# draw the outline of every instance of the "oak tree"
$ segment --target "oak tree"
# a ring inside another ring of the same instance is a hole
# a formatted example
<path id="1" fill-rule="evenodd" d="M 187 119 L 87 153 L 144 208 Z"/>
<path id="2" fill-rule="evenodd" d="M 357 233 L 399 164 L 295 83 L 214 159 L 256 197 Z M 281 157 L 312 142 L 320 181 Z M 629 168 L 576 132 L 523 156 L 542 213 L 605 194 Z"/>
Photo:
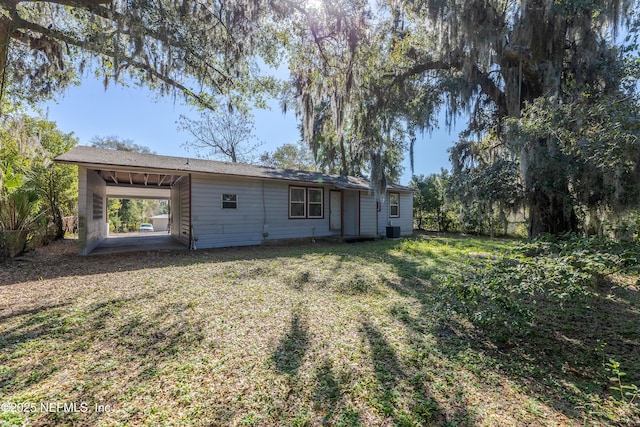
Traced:
<path id="1" fill-rule="evenodd" d="M 261 55 L 267 62 L 275 60 L 278 44 L 263 42 L 269 38 L 273 25 L 265 20 L 257 32 L 258 23 L 265 19 L 266 2 L 244 0 L 224 1 L 152 0 L 34 0 L 0 0 L 0 69 L 1 93 L 24 99 L 36 100 L 63 89 L 88 67 L 93 67 L 96 73 L 103 76 L 105 84 L 124 79 L 149 86 L 163 94 L 170 93 L 183 95 L 201 108 L 215 105 L 215 96 L 221 93 L 229 95 L 254 94 L 260 100 L 264 93 L 274 89 L 274 79 L 268 76 L 259 77 L 253 55 Z"/>

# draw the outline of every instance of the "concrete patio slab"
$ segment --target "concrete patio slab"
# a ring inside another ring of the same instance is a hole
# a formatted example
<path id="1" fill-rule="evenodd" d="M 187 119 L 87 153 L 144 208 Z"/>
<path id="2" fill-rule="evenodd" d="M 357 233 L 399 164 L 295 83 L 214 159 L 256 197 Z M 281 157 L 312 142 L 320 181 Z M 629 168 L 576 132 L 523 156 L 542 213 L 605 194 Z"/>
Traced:
<path id="1" fill-rule="evenodd" d="M 148 251 L 177 250 L 188 250 L 186 246 L 174 239 L 170 235 L 165 232 L 159 232 L 143 233 L 135 232 L 133 233 L 112 234 L 93 250 L 89 255 L 113 254 L 118 253 Z"/>

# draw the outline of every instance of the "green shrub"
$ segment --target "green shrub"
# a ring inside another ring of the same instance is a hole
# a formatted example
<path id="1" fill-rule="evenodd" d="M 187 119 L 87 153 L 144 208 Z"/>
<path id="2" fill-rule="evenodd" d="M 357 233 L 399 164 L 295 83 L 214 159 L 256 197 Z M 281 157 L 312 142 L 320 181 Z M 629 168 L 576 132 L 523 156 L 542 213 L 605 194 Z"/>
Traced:
<path id="1" fill-rule="evenodd" d="M 602 238 L 591 238 L 574 235 L 565 235 L 557 237 L 545 236 L 532 242 L 524 244 L 515 249 L 496 258 L 479 263 L 463 273 L 442 278 L 441 287 L 436 295 L 441 312 L 447 315 L 454 313 L 462 316 L 490 334 L 499 342 L 509 342 L 514 335 L 530 333 L 536 310 L 543 302 L 561 306 L 568 301 L 587 300 L 595 295 L 598 286 L 611 275 L 618 273 L 637 273 L 640 260 L 640 249 L 637 243 L 628 241 L 615 241 Z"/>

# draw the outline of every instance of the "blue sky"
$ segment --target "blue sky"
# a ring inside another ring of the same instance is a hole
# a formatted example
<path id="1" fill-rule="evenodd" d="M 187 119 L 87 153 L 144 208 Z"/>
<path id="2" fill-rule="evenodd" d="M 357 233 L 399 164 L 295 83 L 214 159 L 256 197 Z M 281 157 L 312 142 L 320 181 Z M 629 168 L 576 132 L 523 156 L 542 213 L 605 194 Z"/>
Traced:
<path id="1" fill-rule="evenodd" d="M 181 145 L 190 138 L 187 133 L 178 131 L 176 122 L 181 114 L 197 118 L 197 113 L 178 99 L 158 96 L 146 89 L 135 86 L 126 87 L 110 84 L 106 92 L 102 83 L 92 76 L 86 76 L 79 86 L 70 88 L 54 102 L 47 103 L 45 109 L 48 119 L 56 122 L 59 128 L 65 132 L 73 132 L 82 145 L 88 145 L 95 136 L 117 136 L 148 147 L 157 154 L 179 156 L 195 157 L 194 152 L 187 152 Z M 255 110 L 255 136 L 265 144 L 259 148 L 259 152 L 272 151 L 285 143 L 295 143 L 299 140 L 298 121 L 293 113 L 282 114 L 277 102 L 273 101 L 271 111 Z M 415 153 L 415 173 L 425 175 L 439 171 L 442 167 L 449 168 L 447 148 L 456 140 L 458 131 L 447 132 L 443 125 L 441 129 L 425 135 L 416 142 Z M 411 178 L 408 153 L 404 163 L 405 171 L 401 179 L 401 184 L 407 184 Z M 464 125 L 464 120 L 460 119 L 458 125 Z"/>

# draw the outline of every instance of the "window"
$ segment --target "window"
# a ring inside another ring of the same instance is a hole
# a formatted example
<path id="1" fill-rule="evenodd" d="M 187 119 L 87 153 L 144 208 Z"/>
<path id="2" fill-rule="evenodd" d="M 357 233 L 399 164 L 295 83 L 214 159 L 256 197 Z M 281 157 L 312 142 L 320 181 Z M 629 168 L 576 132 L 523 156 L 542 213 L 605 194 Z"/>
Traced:
<path id="1" fill-rule="evenodd" d="M 389 216 L 392 217 L 399 217 L 400 215 L 400 198 L 399 193 L 389 193 Z"/>
<path id="2" fill-rule="evenodd" d="M 222 197 L 222 208 L 225 209 L 236 209 L 237 207 L 237 194 L 223 194 Z"/>
<path id="3" fill-rule="evenodd" d="M 290 187 L 290 201 L 289 214 L 290 218 L 306 218 L 306 188 L 302 187 Z"/>
<path id="4" fill-rule="evenodd" d="M 293 187 L 289 187 L 289 218 L 294 219 L 310 218 L 311 219 L 320 219 L 324 217 L 324 195 L 323 188 Z"/>
<path id="5" fill-rule="evenodd" d="M 308 218 L 323 218 L 323 189 L 319 188 L 308 188 Z"/>

